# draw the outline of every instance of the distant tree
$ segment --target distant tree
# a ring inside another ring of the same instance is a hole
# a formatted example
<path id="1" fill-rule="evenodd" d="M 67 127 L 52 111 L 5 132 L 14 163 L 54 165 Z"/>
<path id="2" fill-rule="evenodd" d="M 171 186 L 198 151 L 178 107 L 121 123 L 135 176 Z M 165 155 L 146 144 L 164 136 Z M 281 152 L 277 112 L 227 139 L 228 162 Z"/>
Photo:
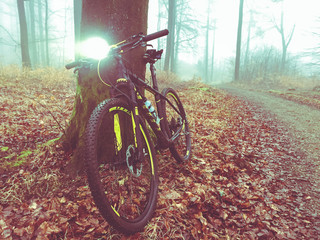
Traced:
<path id="1" fill-rule="evenodd" d="M 235 69 L 234 79 L 235 81 L 239 81 L 240 65 L 241 47 L 241 37 L 242 31 L 243 13 L 243 8 L 244 0 L 240 0 L 239 11 L 238 28 L 237 38 L 236 51 Z"/>
<path id="2" fill-rule="evenodd" d="M 188 51 L 194 51 L 193 45 L 195 41 L 193 41 L 197 36 L 198 31 L 197 27 L 199 22 L 193 14 L 190 6 L 189 1 L 183 0 L 177 0 L 170 2 L 165 1 L 161 0 L 162 4 L 158 5 L 161 7 L 159 8 L 164 7 L 167 13 L 168 17 L 168 23 L 166 27 L 168 28 L 170 33 L 167 38 L 167 45 L 165 57 L 164 70 L 167 71 L 176 72 L 178 63 L 178 56 L 182 48 L 185 52 Z M 165 16 L 162 13 L 161 16 Z"/>
<path id="3" fill-rule="evenodd" d="M 22 65 L 25 67 L 31 67 L 31 62 L 29 52 L 28 34 L 26 18 L 24 4 L 24 0 L 17 0 L 17 4 L 19 17 L 20 29 L 20 41 L 21 49 Z"/>
<path id="4" fill-rule="evenodd" d="M 251 33 L 252 28 L 254 24 L 253 17 L 253 10 L 250 10 L 250 18 L 248 28 L 247 35 L 246 50 L 244 59 L 244 63 L 247 64 L 248 62 L 248 58 L 250 49 Z"/>
<path id="5" fill-rule="evenodd" d="M 175 36 L 176 16 L 176 0 L 169 0 L 168 15 L 168 29 L 170 34 L 168 35 L 167 40 L 165 57 L 164 70 L 165 71 L 169 71 L 169 66 L 171 61 L 171 64 L 173 59 L 174 59 L 174 52 Z"/>
<path id="6" fill-rule="evenodd" d="M 214 69 L 215 61 L 214 63 L 215 55 L 215 37 L 216 27 L 217 29 L 216 24 L 216 20 L 214 20 L 213 31 L 213 36 L 212 47 L 211 64 L 211 68 L 210 81 L 213 81 Z"/>
<path id="7" fill-rule="evenodd" d="M 284 26 L 284 0 L 271 0 L 272 2 L 277 3 L 281 3 L 282 5 L 280 25 L 274 20 L 274 26 L 280 34 L 281 35 L 282 51 L 281 70 L 283 73 L 285 69 L 285 68 L 287 52 L 288 47 L 292 39 L 295 29 L 295 24 L 292 28 L 289 34 L 286 37 Z"/>
<path id="8" fill-rule="evenodd" d="M 48 66 L 50 65 L 50 61 L 49 46 L 49 24 L 48 26 L 49 22 L 49 11 L 48 0 L 45 0 L 45 26 L 44 24 L 45 28 L 45 44 L 46 60 L 46 65 Z"/>
<path id="9" fill-rule="evenodd" d="M 208 75 L 209 69 L 209 40 L 210 22 L 210 4 L 211 0 L 208 0 L 207 15 L 207 20 L 205 28 L 206 28 L 206 35 L 205 46 L 204 63 L 204 81 L 207 82 L 208 82 L 209 78 L 209 73 Z"/>
<path id="10" fill-rule="evenodd" d="M 44 32 L 43 15 L 43 11 L 42 4 L 41 0 L 38 0 L 38 19 L 39 37 L 39 45 L 38 49 L 39 53 L 39 64 L 40 62 L 42 66 L 45 60 L 45 52 L 44 43 L 45 41 L 44 36 Z"/>
<path id="11" fill-rule="evenodd" d="M 29 49 L 31 57 L 32 62 L 34 66 L 38 64 L 38 59 L 36 41 L 36 30 L 35 25 L 36 21 L 35 12 L 35 6 L 34 1 L 28 1 L 29 7 L 29 22 L 27 23 L 29 27 L 30 32 L 29 37 L 30 35 Z"/>
<path id="12" fill-rule="evenodd" d="M 288 36 L 285 35 L 284 24 L 284 12 L 282 9 L 281 15 L 281 19 L 280 26 L 275 23 L 275 26 L 277 30 L 280 34 L 281 35 L 282 51 L 282 52 L 281 71 L 284 72 L 285 68 L 287 52 L 288 47 L 292 39 L 294 32 L 295 28 L 295 24 L 292 28 Z"/>
<path id="13" fill-rule="evenodd" d="M 273 47 L 266 46 L 262 46 L 249 54 L 247 61 L 241 68 L 241 80 L 244 81 L 251 82 L 255 81 L 256 82 L 260 82 L 264 84 L 269 84 L 275 81 L 275 76 L 279 75 L 281 71 L 281 52 L 277 48 Z"/>
<path id="14" fill-rule="evenodd" d="M 98 36 L 105 37 L 110 44 L 118 42 L 125 39 L 134 34 L 141 32 L 146 33 L 147 27 L 148 0 L 140 0 L 133 3 L 126 0 L 109 1 L 93 0 L 83 0 L 82 7 L 82 13 L 80 34 L 81 40 L 85 40 L 93 36 Z M 84 70 L 79 72 L 77 90 L 72 117 L 70 123 L 62 140 L 64 144 L 65 150 L 73 150 L 73 156 L 71 163 L 72 169 L 80 170 L 83 166 L 83 159 L 84 135 L 85 127 L 90 115 L 99 102 L 110 97 L 109 88 L 104 85 L 99 81 L 96 68 L 94 68 L 90 71 Z M 143 77 L 145 73 L 145 65 L 142 59 L 145 50 L 141 48 L 130 52 L 125 57 L 131 66 L 135 73 Z M 107 58 L 101 62 L 101 72 L 103 80 L 114 82 L 116 79 L 116 68 L 112 59 Z"/>
<path id="15" fill-rule="evenodd" d="M 75 46 L 77 46 L 80 41 L 80 32 L 81 24 L 82 6 L 82 0 L 75 0 L 73 1 L 74 11 L 74 30 Z M 75 50 L 75 59 L 77 59 L 80 57 L 78 52 L 76 48 Z"/>
<path id="16" fill-rule="evenodd" d="M 319 74 L 320 72 L 320 33 L 320 17 L 318 17 L 316 21 L 318 25 L 318 27 L 310 33 L 316 40 L 317 38 L 317 42 L 316 46 L 309 49 L 303 54 L 304 56 L 309 58 L 309 63 L 308 65 L 317 71 L 317 74 Z"/>

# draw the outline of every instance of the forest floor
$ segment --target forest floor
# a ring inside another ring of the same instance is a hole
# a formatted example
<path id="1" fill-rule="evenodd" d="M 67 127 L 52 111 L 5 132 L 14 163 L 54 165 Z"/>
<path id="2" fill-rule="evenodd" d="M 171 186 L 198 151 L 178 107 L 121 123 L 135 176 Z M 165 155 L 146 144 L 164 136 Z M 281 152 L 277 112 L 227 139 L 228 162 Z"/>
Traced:
<path id="1" fill-rule="evenodd" d="M 278 89 L 274 90 L 255 90 L 251 88 L 241 88 L 230 85 L 219 86 L 219 88 L 223 89 L 233 96 L 243 100 L 248 104 L 252 105 L 253 109 L 252 113 L 262 116 L 265 119 L 276 123 L 274 130 L 285 135 L 288 140 L 287 148 L 292 150 L 293 156 L 290 158 L 280 159 L 274 164 L 274 171 L 281 172 L 280 177 L 285 179 L 287 185 L 300 191 L 307 195 L 312 196 L 309 201 L 305 203 L 310 214 L 315 213 L 320 215 L 320 204 L 319 200 L 320 196 L 320 93 L 320 89 L 316 88 L 312 91 L 291 89 L 289 90 Z M 317 222 L 319 228 L 320 222 Z"/>
<path id="2" fill-rule="evenodd" d="M 158 204 L 154 216 L 143 232 L 128 237 L 114 230 L 100 215 L 92 200 L 84 174 L 71 178 L 66 172 L 71 153 L 65 153 L 56 139 L 61 136 L 72 111 L 75 89 L 73 79 L 69 73 L 47 69 L 21 72 L 17 69 L 0 69 L 0 226 L 0 239 L 7 239 L 317 239 L 320 234 L 320 217 L 316 200 L 319 196 L 316 173 L 319 168 L 316 155 L 312 155 L 313 150 L 319 150 L 315 144 L 319 135 L 319 127 L 309 131 L 314 134 L 314 141 L 306 135 L 307 130 L 301 129 L 302 133 L 296 134 L 290 124 L 277 118 L 277 114 L 263 105 L 266 99 L 257 100 L 259 95 L 276 100 L 273 106 L 282 106 L 294 103 L 276 97 L 245 90 L 234 90 L 233 86 L 225 90 L 221 90 L 196 82 L 185 84 L 178 91 L 187 112 L 192 135 L 193 157 L 188 163 L 182 165 L 175 162 L 168 151 L 158 154 L 160 177 Z M 304 115 L 306 123 L 314 124 L 318 115 L 312 115 L 312 120 L 306 114 L 312 109 L 298 103 L 302 110 L 295 116 Z M 251 93 L 257 97 L 243 99 Z M 290 111 L 298 111 L 294 105 Z"/>

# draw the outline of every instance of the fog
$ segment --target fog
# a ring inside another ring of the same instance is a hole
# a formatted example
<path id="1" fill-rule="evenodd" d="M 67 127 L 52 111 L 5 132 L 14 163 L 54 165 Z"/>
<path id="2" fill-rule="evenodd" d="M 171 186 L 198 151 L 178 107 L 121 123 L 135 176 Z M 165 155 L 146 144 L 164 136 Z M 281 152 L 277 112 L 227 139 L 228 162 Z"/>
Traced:
<path id="1" fill-rule="evenodd" d="M 320 20 L 318 16 L 319 2 L 315 0 L 276 0 L 244 0 L 241 46 L 240 71 L 241 78 L 246 80 L 264 77 L 270 73 L 275 74 L 310 77 L 315 77 L 319 74 L 320 54 Z M 176 26 L 175 58 L 176 66 L 169 69 L 184 79 L 200 78 L 208 82 L 232 81 L 235 62 L 240 0 L 176 0 Z M 28 31 L 29 51 L 32 68 L 49 66 L 61 68 L 74 58 L 73 0 L 59 1 L 36 0 L 24 2 Z M 21 65 L 22 59 L 21 55 L 20 30 L 17 1 L 0 1 L 0 65 L 16 64 Z M 168 0 L 149 0 L 148 32 L 151 33 L 161 29 L 168 28 Z M 279 69 L 283 56 L 283 48 L 281 31 L 287 45 L 285 63 L 285 68 Z M 164 40 L 152 42 L 155 47 L 165 48 Z M 163 68 L 163 62 L 159 62 L 158 68 Z"/>

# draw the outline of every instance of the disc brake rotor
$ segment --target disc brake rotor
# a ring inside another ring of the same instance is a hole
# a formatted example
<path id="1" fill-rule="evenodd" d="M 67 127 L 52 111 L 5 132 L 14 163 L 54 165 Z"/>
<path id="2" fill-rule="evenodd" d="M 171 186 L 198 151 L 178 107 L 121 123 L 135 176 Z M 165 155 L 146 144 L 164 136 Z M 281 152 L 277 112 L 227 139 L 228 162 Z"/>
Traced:
<path id="1" fill-rule="evenodd" d="M 138 162 L 138 159 L 136 159 L 136 155 L 134 146 L 132 145 L 130 145 L 127 150 L 126 153 L 126 161 L 128 168 L 130 172 L 133 176 L 138 177 L 141 175 L 142 169 L 142 161 L 140 164 L 140 168 L 136 168 L 136 173 L 134 169 L 135 162 Z"/>

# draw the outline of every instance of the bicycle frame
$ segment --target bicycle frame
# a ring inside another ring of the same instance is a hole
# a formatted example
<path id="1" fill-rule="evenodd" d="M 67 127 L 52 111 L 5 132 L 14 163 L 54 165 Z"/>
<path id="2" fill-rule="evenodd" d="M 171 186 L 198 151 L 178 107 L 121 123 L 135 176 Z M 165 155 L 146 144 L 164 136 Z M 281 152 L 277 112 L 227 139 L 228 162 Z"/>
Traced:
<path id="1" fill-rule="evenodd" d="M 183 129 L 183 125 L 177 130 L 173 136 L 168 136 L 168 134 L 165 130 L 161 128 L 161 122 L 164 119 L 163 112 L 159 110 L 164 108 L 163 103 L 167 102 L 180 116 L 181 114 L 177 108 L 163 94 L 159 92 L 156 76 L 156 70 L 154 66 L 155 59 L 149 61 L 152 80 L 152 87 L 148 85 L 145 81 L 129 71 L 124 65 L 122 58 L 122 54 L 140 46 L 145 47 L 147 46 L 146 42 L 166 35 L 169 33 L 167 29 L 145 36 L 140 34 L 134 35 L 128 39 L 113 45 L 109 53 L 109 57 L 113 57 L 117 63 L 117 68 L 118 76 L 116 85 L 105 83 L 101 77 L 99 71 L 100 60 L 99 59 L 97 69 L 100 80 L 110 87 L 112 87 L 112 92 L 115 91 L 115 95 L 111 94 L 112 97 L 120 98 L 124 97 L 130 105 L 135 138 L 135 147 L 140 146 L 139 142 L 141 138 L 139 129 L 138 128 L 140 119 L 139 112 L 141 112 L 143 117 L 145 118 L 156 135 L 159 141 L 159 146 L 162 148 L 166 148 L 171 146 L 179 136 Z M 160 119 L 160 124 L 156 123 L 155 119 L 146 107 L 144 103 L 147 99 L 140 93 L 137 87 L 141 87 L 153 94 L 155 97 L 157 113 Z M 69 69 L 76 67 L 75 71 L 84 66 L 88 62 L 79 60 L 68 64 L 65 67 Z"/>
<path id="2" fill-rule="evenodd" d="M 179 136 L 183 128 L 182 125 L 174 135 L 169 138 L 166 132 L 162 129 L 160 124 L 157 124 L 154 118 L 145 106 L 144 101 L 148 99 L 142 95 L 136 87 L 141 87 L 149 92 L 154 95 L 156 104 L 157 113 L 161 121 L 165 118 L 162 115 L 162 111 L 158 110 L 163 108 L 163 102 L 160 100 L 164 100 L 171 105 L 171 106 L 176 112 L 180 114 L 179 110 L 161 93 L 159 91 L 158 85 L 156 77 L 156 70 L 153 63 L 150 63 L 150 69 L 152 81 L 152 87 L 143 80 L 136 75 L 132 73 L 124 66 L 121 54 L 114 57 L 117 61 L 118 69 L 119 74 L 118 79 L 127 80 L 127 86 L 129 89 L 129 102 L 131 103 L 132 119 L 134 123 L 133 125 L 135 126 L 134 133 L 138 133 L 139 131 L 137 128 L 140 119 L 139 117 L 140 113 L 145 118 L 156 135 L 158 139 L 160 148 L 166 148 L 170 147 Z M 120 93 L 115 97 L 121 97 L 124 95 Z M 136 136 L 137 141 L 139 141 L 140 137 Z"/>

